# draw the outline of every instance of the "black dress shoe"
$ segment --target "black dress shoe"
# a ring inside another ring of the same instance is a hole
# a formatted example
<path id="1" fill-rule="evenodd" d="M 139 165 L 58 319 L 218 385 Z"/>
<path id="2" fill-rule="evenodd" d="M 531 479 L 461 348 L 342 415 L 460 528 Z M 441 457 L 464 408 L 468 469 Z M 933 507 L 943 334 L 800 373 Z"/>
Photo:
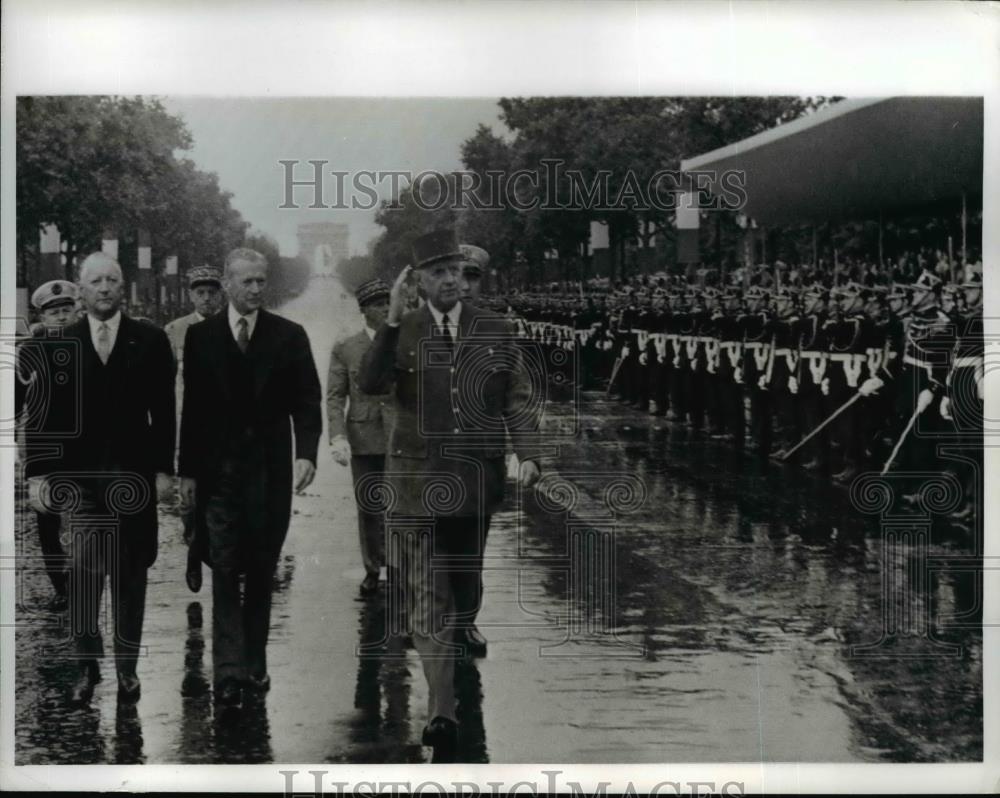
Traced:
<path id="1" fill-rule="evenodd" d="M 249 675 L 246 682 L 246 687 L 251 691 L 262 694 L 268 692 L 271 686 L 270 676 L 266 673 L 262 675 Z"/>
<path id="2" fill-rule="evenodd" d="M 221 684 L 217 685 L 214 692 L 215 699 L 218 704 L 231 707 L 240 705 L 242 698 L 242 692 L 241 687 L 238 681 L 232 678 L 227 678 Z"/>
<path id="3" fill-rule="evenodd" d="M 187 585 L 190 590 L 195 593 L 199 592 L 202 586 L 203 579 L 202 574 L 202 565 L 200 560 L 189 558 L 185 576 Z"/>
<path id="4" fill-rule="evenodd" d="M 118 698 L 120 702 L 133 703 L 139 700 L 141 693 L 141 682 L 135 674 L 118 672 Z"/>
<path id="5" fill-rule="evenodd" d="M 485 657 L 487 652 L 487 641 L 477 627 L 473 626 L 465 631 L 464 640 L 466 651 L 470 656 L 477 657 Z"/>
<path id="6" fill-rule="evenodd" d="M 422 744 L 436 748 L 453 748 L 457 745 L 458 727 L 455 721 L 438 715 L 424 727 L 422 735 Z"/>
<path id="7" fill-rule="evenodd" d="M 378 589 L 378 574 L 369 574 L 366 575 L 360 587 L 360 592 L 362 596 L 370 596 Z"/>
<path id="8" fill-rule="evenodd" d="M 88 660 L 83 663 L 79 674 L 71 690 L 70 697 L 71 704 L 88 704 L 92 697 L 94 689 L 94 685 L 101 680 L 99 667 L 95 660 Z"/>

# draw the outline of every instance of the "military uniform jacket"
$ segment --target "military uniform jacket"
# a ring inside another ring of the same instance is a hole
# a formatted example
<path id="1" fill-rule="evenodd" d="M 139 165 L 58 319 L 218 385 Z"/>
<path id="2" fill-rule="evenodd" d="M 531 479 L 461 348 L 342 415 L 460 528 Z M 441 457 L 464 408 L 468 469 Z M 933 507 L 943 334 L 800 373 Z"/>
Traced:
<path id="1" fill-rule="evenodd" d="M 544 381 L 530 380 L 521 351 L 507 320 L 492 312 L 463 303 L 459 317 L 457 341 L 450 345 L 435 332 L 433 316 L 427 305 L 404 316 L 399 326 L 383 325 L 363 358 L 359 376 L 360 390 L 373 394 L 392 390 L 394 415 L 384 471 L 392 503 L 386 510 L 397 516 L 420 517 L 457 516 L 470 517 L 492 513 L 503 499 L 506 477 L 505 457 L 507 432 L 520 459 L 526 459 L 527 436 L 536 431 Z"/>
<path id="2" fill-rule="evenodd" d="M 387 393 L 372 396 L 361 391 L 357 380 L 363 357 L 373 343 L 367 332 L 363 330 L 354 335 L 339 341 L 333 347 L 330 360 L 326 396 L 328 428 L 330 440 L 340 435 L 347 438 L 353 455 L 383 455 L 386 450 L 386 439 L 391 427 L 392 397 Z"/>

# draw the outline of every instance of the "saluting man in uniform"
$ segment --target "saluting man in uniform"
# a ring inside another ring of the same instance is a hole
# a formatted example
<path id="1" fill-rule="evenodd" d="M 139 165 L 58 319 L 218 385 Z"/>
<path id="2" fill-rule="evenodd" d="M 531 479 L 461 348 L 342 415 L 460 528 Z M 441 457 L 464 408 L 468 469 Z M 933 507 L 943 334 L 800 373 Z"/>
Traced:
<path id="1" fill-rule="evenodd" d="M 188 280 L 189 297 L 194 309 L 191 313 L 170 322 L 164 327 L 172 346 L 177 366 L 176 393 L 178 427 L 182 411 L 183 389 L 183 361 L 184 343 L 188 329 L 193 325 L 215 315 L 221 307 L 223 298 L 221 273 L 211 265 L 190 269 L 187 274 Z M 207 546 L 203 536 L 196 536 L 195 506 L 182 504 L 181 512 L 184 529 L 184 538 L 189 547 L 186 574 L 187 585 L 194 592 L 199 592 L 202 582 L 202 560 L 207 558 Z"/>
<path id="2" fill-rule="evenodd" d="M 385 321 L 389 304 L 389 285 L 377 278 L 361 284 L 356 291 L 356 299 L 366 324 L 363 330 L 334 344 L 329 367 L 326 398 L 329 439 L 334 460 L 342 466 L 350 464 L 356 495 L 362 481 L 370 474 L 381 474 L 384 470 L 386 442 L 391 420 L 391 400 L 387 393 L 370 396 L 359 388 L 358 376 L 363 356 L 371 345 L 376 331 Z M 377 591 L 380 569 L 385 564 L 383 516 L 358 502 L 358 525 L 362 559 L 366 574 L 359 590 L 364 597 Z"/>
<path id="3" fill-rule="evenodd" d="M 358 384 L 370 395 L 393 390 L 395 416 L 386 459 L 386 492 L 394 498 L 386 521 L 400 531 L 403 578 L 413 638 L 429 687 L 428 722 L 423 731 L 423 743 L 434 747 L 436 756 L 447 757 L 454 753 L 458 732 L 454 678 L 456 653 L 467 644 L 468 619 L 457 615 L 456 595 L 465 593 L 465 581 L 478 587 L 486 529 L 505 492 L 505 438 L 509 434 L 521 462 L 519 478 L 528 487 L 539 479 L 539 467 L 526 450 L 526 436 L 537 429 L 538 395 L 533 395 L 509 321 L 459 300 L 465 260 L 452 230 L 441 230 L 419 237 L 412 246 L 417 275 L 427 301 L 423 307 L 404 314 L 404 290 L 411 268 L 406 266 L 392 287 L 388 317 L 363 359 Z"/>

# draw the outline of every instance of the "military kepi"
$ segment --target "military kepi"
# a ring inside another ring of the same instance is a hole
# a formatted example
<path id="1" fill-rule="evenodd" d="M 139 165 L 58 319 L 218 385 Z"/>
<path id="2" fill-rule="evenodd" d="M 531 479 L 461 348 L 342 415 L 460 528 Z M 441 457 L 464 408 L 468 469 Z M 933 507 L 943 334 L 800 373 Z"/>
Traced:
<path id="1" fill-rule="evenodd" d="M 460 247 L 464 261 L 464 269 L 466 273 L 483 274 L 489 263 L 490 257 L 487 251 L 478 246 L 462 243 Z"/>
<path id="2" fill-rule="evenodd" d="M 41 285 L 32 293 L 31 304 L 38 310 L 65 305 L 72 305 L 76 303 L 78 296 L 78 289 L 74 283 L 64 280 L 52 280 Z"/>
<path id="3" fill-rule="evenodd" d="M 374 278 L 359 285 L 355 293 L 356 299 L 360 309 L 367 305 L 381 300 L 388 299 L 390 295 L 390 288 L 387 283 L 378 278 Z"/>
<path id="4" fill-rule="evenodd" d="M 413 258 L 416 269 L 424 268 L 446 259 L 464 259 L 454 229 L 441 229 L 421 236 L 414 241 L 412 247 Z"/>
<path id="5" fill-rule="evenodd" d="M 222 283 L 222 277 L 219 270 L 210 266 L 202 266 L 188 270 L 187 275 L 188 283 L 188 287 L 192 289 L 199 285 L 206 284 L 212 284 L 221 289 Z"/>

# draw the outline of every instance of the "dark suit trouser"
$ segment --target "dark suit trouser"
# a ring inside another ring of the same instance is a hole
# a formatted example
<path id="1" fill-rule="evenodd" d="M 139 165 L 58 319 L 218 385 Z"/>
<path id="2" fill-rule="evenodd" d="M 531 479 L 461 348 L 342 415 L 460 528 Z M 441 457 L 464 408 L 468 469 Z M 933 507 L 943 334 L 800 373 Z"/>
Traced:
<path id="1" fill-rule="evenodd" d="M 384 514 L 364 509 L 361 503 L 357 504 L 359 537 L 362 559 L 366 573 L 377 577 L 381 566 L 385 564 Z M 359 483 L 366 475 L 384 473 L 385 465 L 385 454 L 352 455 L 351 460 L 352 476 L 356 492 Z"/>
<path id="2" fill-rule="evenodd" d="M 60 532 L 62 524 L 62 517 L 59 513 L 36 512 L 38 536 L 44 567 L 57 595 L 65 595 L 67 590 L 67 582 L 68 576 L 65 556 L 60 539 Z"/>
<path id="3" fill-rule="evenodd" d="M 220 476 L 207 499 L 206 526 L 213 572 L 213 678 L 217 685 L 228 679 L 244 680 L 249 675 L 262 676 L 267 672 L 266 647 L 269 634 L 273 576 L 277 559 L 266 550 L 266 531 L 261 527 L 267 513 L 267 494 L 260 470 L 240 459 L 232 458 L 224 462 Z M 246 575 L 242 599 L 240 593 L 240 574 Z"/>
<path id="4" fill-rule="evenodd" d="M 408 528 L 399 532 L 398 548 L 403 579 L 406 587 L 407 614 L 411 622 L 414 645 L 419 654 L 429 688 L 428 719 L 440 716 L 455 720 L 455 657 L 462 653 L 462 646 L 456 643 L 456 629 L 468 626 L 467 616 L 473 603 L 477 611 L 481 597 L 482 545 L 490 519 L 489 515 L 481 517 L 450 517 L 429 519 L 423 529 Z"/>
<path id="5" fill-rule="evenodd" d="M 72 534 L 69 588 L 70 626 L 79 658 L 87 660 L 103 657 L 103 640 L 98 626 L 101 602 L 106 578 L 110 578 L 114 634 L 114 646 L 117 670 L 127 674 L 135 674 L 142 632 L 147 581 L 147 566 L 137 559 L 136 552 L 124 543 L 129 531 L 118 531 L 114 521 L 90 520 L 96 516 L 107 516 L 91 490 L 84 489 L 82 504 L 70 519 Z"/>

